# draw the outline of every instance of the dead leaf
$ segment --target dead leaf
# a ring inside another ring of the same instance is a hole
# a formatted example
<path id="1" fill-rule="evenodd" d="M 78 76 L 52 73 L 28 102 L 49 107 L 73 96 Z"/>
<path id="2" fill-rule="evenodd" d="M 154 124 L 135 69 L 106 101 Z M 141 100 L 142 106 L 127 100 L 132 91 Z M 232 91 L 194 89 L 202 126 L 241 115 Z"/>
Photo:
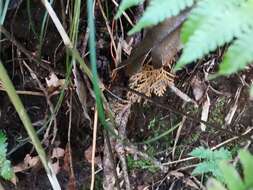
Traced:
<path id="1" fill-rule="evenodd" d="M 234 99 L 234 103 L 232 107 L 230 108 L 228 113 L 225 118 L 225 125 L 230 125 L 235 114 L 238 107 L 238 101 L 241 94 L 242 88 L 243 87 L 239 87 L 236 92 Z"/>
<path id="2" fill-rule="evenodd" d="M 198 107 L 197 103 L 192 99 L 185 93 L 183 92 L 174 85 L 171 85 L 169 86 L 170 90 L 171 90 L 180 98 L 186 102 L 190 102 L 194 104 L 194 106 Z"/>
<path id="3" fill-rule="evenodd" d="M 191 84 L 190 82 L 192 88 L 194 97 L 196 101 L 200 101 L 204 95 L 206 90 L 206 86 L 204 82 L 197 76 L 196 76 L 192 79 Z"/>
<path id="4" fill-rule="evenodd" d="M 130 55 L 130 54 L 132 50 L 133 39 L 132 37 L 128 43 L 124 40 L 121 41 L 121 45 L 124 52 L 128 55 Z"/>
<path id="5" fill-rule="evenodd" d="M 58 78 L 55 73 L 51 72 L 53 73 L 50 73 L 49 77 L 46 78 L 47 90 L 50 94 L 51 93 L 57 90 L 62 89 L 63 89 L 65 81 L 65 79 L 58 79 Z"/>
<path id="6" fill-rule="evenodd" d="M 184 174 L 181 172 L 176 171 L 172 171 L 168 173 L 170 174 L 169 175 L 176 177 L 178 179 L 184 177 Z"/>
<path id="7" fill-rule="evenodd" d="M 60 164 L 59 159 L 64 157 L 65 153 L 65 150 L 61 148 L 57 147 L 55 148 L 54 148 L 52 152 L 51 159 L 55 159 L 57 160 L 53 163 L 52 164 L 53 171 L 57 174 L 61 169 L 61 168 Z"/>
<path id="8" fill-rule="evenodd" d="M 193 182 L 190 178 L 187 178 L 183 180 L 186 185 L 190 187 L 192 188 L 190 189 L 198 189 L 200 188 L 196 185 L 197 184 Z"/>
<path id="9" fill-rule="evenodd" d="M 24 161 L 20 163 L 13 167 L 14 173 L 21 172 L 34 167 L 39 164 L 40 160 L 38 156 L 32 157 L 31 158 L 30 154 L 27 154 L 24 159 Z"/>
<path id="10" fill-rule="evenodd" d="M 137 190 L 148 190 L 149 188 L 149 186 L 145 185 L 139 185 L 137 188 Z"/>
<path id="11" fill-rule="evenodd" d="M 64 149 L 58 147 L 53 149 L 51 158 L 60 158 L 64 157 L 65 151 Z"/>
<path id="12" fill-rule="evenodd" d="M 61 169 L 60 165 L 59 164 L 59 160 L 55 161 L 57 162 L 52 163 L 52 168 L 55 174 L 58 174 Z"/>
<path id="13" fill-rule="evenodd" d="M 209 96 L 206 92 L 206 99 L 204 103 L 203 103 L 201 115 L 201 120 L 206 122 L 208 119 L 209 112 L 210 106 L 211 105 Z M 206 130 L 206 125 L 202 123 L 200 125 L 201 130 L 204 131 Z"/>
<path id="14" fill-rule="evenodd" d="M 83 110 L 84 117 L 91 123 L 91 120 L 89 114 L 88 116 L 87 105 L 87 100 L 88 96 L 87 95 L 89 91 L 88 87 L 86 85 L 84 80 L 81 76 L 80 72 L 77 67 L 75 63 L 72 70 L 74 77 L 74 81 L 76 88 L 76 92 L 78 96 L 80 102 Z"/>
<path id="15" fill-rule="evenodd" d="M 65 152 L 64 158 L 63 161 L 64 159 L 63 165 L 63 169 L 69 173 L 71 172 L 70 167 L 70 151 L 67 145 Z"/>
<path id="16" fill-rule="evenodd" d="M 86 160 L 90 163 L 92 162 L 92 144 L 87 150 L 86 148 L 84 155 Z M 98 156 L 96 156 L 95 159 L 95 164 L 99 166 L 103 165 L 102 164 L 101 158 Z"/>
<path id="17" fill-rule="evenodd" d="M 51 88 L 50 87 L 58 88 L 56 87 L 63 87 L 65 80 L 63 79 L 58 79 L 58 78 L 55 73 L 52 72 L 52 74 L 51 72 L 48 78 L 46 78 L 46 81 L 47 87 Z"/>
<path id="18" fill-rule="evenodd" d="M 77 189 L 76 186 L 76 180 L 74 176 L 70 176 L 67 186 L 67 190 L 76 190 Z"/>

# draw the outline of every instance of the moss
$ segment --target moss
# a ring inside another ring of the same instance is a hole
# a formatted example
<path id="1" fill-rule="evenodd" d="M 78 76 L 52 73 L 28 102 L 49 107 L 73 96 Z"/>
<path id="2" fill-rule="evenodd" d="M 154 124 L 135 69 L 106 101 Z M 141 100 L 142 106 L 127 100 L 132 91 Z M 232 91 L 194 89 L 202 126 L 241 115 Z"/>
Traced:
<path id="1" fill-rule="evenodd" d="M 135 160 L 132 156 L 128 155 L 130 156 L 127 156 L 127 162 L 129 171 L 130 170 L 139 169 L 143 169 L 147 170 L 152 173 L 154 173 L 158 171 L 159 169 L 155 166 L 148 160 L 141 159 L 137 160 Z"/>
<path id="2" fill-rule="evenodd" d="M 226 106 L 226 98 L 222 97 L 223 98 L 219 98 L 214 105 L 215 106 L 211 109 L 209 117 L 209 121 L 212 123 L 218 124 L 223 126 L 225 117 L 224 113 Z"/>

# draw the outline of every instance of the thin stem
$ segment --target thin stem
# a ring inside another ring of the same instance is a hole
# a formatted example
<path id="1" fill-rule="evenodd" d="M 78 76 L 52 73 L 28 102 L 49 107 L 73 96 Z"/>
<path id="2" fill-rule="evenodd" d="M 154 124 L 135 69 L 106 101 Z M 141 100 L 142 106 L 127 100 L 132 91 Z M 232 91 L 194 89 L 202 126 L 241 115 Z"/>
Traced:
<path id="1" fill-rule="evenodd" d="M 94 116 L 93 134 L 92 150 L 92 164 L 91 162 L 92 166 L 92 177 L 91 181 L 90 190 L 93 190 L 94 189 L 95 181 L 95 160 L 96 146 L 97 132 L 97 128 L 98 122 L 97 124 L 98 118 L 98 113 L 96 109 Z"/>

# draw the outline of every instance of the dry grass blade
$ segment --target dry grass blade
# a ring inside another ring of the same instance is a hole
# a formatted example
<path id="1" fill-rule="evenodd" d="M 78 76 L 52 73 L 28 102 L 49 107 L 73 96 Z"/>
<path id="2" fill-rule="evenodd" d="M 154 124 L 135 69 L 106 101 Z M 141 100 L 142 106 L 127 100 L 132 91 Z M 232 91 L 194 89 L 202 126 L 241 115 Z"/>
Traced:
<path id="1" fill-rule="evenodd" d="M 243 87 L 239 87 L 236 92 L 235 96 L 234 100 L 235 99 L 234 103 L 231 109 L 229 109 L 229 113 L 226 115 L 225 120 L 225 125 L 230 125 L 237 109 L 238 105 L 238 101 L 241 94 L 242 88 Z"/>
<path id="2" fill-rule="evenodd" d="M 93 133 L 92 148 L 92 168 L 91 166 L 92 170 L 91 174 L 92 178 L 91 181 L 90 190 L 93 190 L 94 189 L 95 181 L 95 159 L 96 147 L 97 133 L 98 117 L 98 113 L 96 109 L 95 111 L 94 118 Z"/>
<path id="3" fill-rule="evenodd" d="M 201 116 L 201 120 L 206 121 L 208 120 L 209 110 L 211 105 L 209 96 L 206 92 L 206 99 L 203 104 L 202 109 Z M 202 123 L 200 125 L 201 130 L 204 131 L 206 130 L 206 125 Z"/>
<path id="4" fill-rule="evenodd" d="M 73 72 L 74 77 L 74 81 L 76 88 L 76 92 L 78 96 L 80 102 L 83 110 L 84 116 L 91 124 L 91 119 L 89 115 L 88 116 L 87 104 L 87 100 L 88 90 L 85 83 L 84 82 L 78 69 L 76 63 L 74 63 L 72 72 Z"/>

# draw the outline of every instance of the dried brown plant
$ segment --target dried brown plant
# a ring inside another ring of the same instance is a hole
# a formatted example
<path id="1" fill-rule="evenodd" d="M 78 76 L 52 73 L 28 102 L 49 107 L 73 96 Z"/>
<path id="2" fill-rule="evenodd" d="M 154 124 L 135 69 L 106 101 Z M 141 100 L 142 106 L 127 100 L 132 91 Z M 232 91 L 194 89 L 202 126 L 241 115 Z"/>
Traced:
<path id="1" fill-rule="evenodd" d="M 151 95 L 153 94 L 159 96 L 163 96 L 166 90 L 166 88 L 174 83 L 174 75 L 169 72 L 164 68 L 154 69 L 152 66 L 148 65 L 144 65 L 140 72 L 137 73 L 130 78 L 130 80 L 129 87 L 132 89 L 144 94 L 149 97 L 153 96 Z M 141 97 L 137 95 L 130 92 L 128 94 L 128 99 L 132 101 L 133 102 L 140 102 L 141 98 Z"/>

